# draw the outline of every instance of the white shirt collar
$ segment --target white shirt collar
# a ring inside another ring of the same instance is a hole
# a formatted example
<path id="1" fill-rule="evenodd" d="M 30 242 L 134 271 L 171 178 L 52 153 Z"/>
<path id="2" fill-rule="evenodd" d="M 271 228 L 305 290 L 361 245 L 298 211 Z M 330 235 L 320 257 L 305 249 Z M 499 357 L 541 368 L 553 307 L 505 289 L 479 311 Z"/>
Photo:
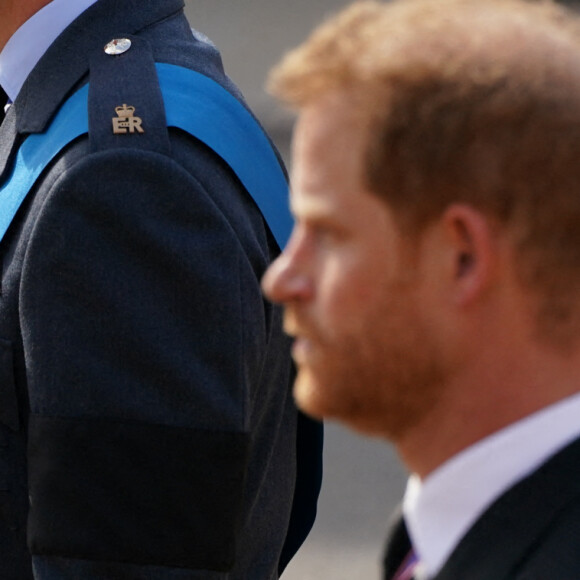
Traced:
<path id="1" fill-rule="evenodd" d="M 70 24 L 84 11 L 98 0 L 53 0 L 35 14 L 20 27 L 9 40 L 0 54 L 0 83 L 11 101 L 15 100 L 27 77 L 49 47 L 64 30 Z"/>
<path id="2" fill-rule="evenodd" d="M 580 436 L 580 393 L 525 418 L 491 435 L 453 457 L 422 481 L 414 474 L 409 479 L 403 502 L 403 513 L 412 542 L 427 578 L 437 574 L 461 539 L 478 518 L 495 500 L 516 483 L 531 473 L 561 449 Z"/>

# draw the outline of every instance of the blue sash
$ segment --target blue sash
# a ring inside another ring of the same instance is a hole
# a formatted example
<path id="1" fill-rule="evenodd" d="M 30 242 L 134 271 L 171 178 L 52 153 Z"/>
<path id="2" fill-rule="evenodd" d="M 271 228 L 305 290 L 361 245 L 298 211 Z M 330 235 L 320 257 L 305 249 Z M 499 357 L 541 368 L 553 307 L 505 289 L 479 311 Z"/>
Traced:
<path id="1" fill-rule="evenodd" d="M 287 198 L 288 189 L 285 177 L 269 141 L 256 121 L 240 102 L 216 82 L 197 72 L 178 66 L 158 63 L 156 66 L 165 106 L 168 126 L 182 129 L 206 144 L 230 166 L 256 203 L 281 249 L 285 246 L 293 225 Z M 68 98 L 45 133 L 29 135 L 19 149 L 11 176 L 0 188 L 0 242 L 19 208 L 41 173 L 66 145 L 88 131 L 88 84 Z"/>

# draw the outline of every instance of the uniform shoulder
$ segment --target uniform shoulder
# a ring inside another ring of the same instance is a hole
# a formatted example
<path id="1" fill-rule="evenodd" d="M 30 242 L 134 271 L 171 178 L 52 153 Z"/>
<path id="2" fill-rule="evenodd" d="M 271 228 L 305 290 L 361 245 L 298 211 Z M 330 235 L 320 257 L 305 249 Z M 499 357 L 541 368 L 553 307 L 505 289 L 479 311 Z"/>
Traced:
<path id="1" fill-rule="evenodd" d="M 152 49 L 149 42 L 137 36 L 126 36 L 112 39 L 102 50 L 94 53 L 91 58 L 90 65 L 88 103 L 90 148 L 92 152 L 122 148 L 141 149 L 169 154 L 170 147 L 163 101 Z"/>

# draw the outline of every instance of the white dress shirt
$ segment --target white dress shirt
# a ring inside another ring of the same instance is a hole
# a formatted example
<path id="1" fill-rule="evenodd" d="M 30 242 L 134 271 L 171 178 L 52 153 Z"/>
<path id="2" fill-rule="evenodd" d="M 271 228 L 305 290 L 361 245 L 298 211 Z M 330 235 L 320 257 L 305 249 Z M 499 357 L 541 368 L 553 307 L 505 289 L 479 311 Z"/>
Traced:
<path id="1" fill-rule="evenodd" d="M 409 478 L 403 502 L 403 514 L 412 543 L 421 563 L 418 577 L 432 577 L 437 574 L 467 531 L 491 504 L 512 486 L 534 471 L 565 446 L 580 436 L 580 397 L 579 393 L 531 415 L 489 436 L 451 458 L 422 481 L 415 474 Z"/>
<path id="2" fill-rule="evenodd" d="M 49 47 L 65 28 L 70 24 L 84 11 L 98 0 L 53 0 L 30 18 L 17 30 L 9 40 L 0 54 L 0 84 L 11 101 L 15 100 L 29 74 Z"/>

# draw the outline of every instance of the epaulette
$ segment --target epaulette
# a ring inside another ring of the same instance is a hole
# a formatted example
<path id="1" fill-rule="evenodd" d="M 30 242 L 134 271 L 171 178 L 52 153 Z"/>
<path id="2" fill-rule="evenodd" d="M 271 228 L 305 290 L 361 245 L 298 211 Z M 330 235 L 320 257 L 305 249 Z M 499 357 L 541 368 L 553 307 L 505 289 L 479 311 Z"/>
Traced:
<path id="1" fill-rule="evenodd" d="M 143 149 L 165 154 L 170 154 L 170 145 L 164 103 L 157 71 L 152 51 L 148 42 L 140 37 L 127 36 L 111 40 L 103 49 L 95 51 L 90 57 L 89 122 L 89 136 L 90 148 L 93 152 L 117 148 Z"/>
<path id="2" fill-rule="evenodd" d="M 257 204 L 280 248 L 284 248 L 294 224 L 288 207 L 286 178 L 270 142 L 253 116 L 235 97 L 213 80 L 192 70 L 174 65 L 154 62 L 146 42 L 139 38 L 127 37 L 111 41 L 103 52 L 92 59 L 90 82 L 70 97 L 62 106 L 46 132 L 29 136 L 20 147 L 11 177 L 0 188 L 0 242 L 19 207 L 41 173 L 63 148 L 78 137 L 88 132 L 91 152 L 113 148 L 126 147 L 144 149 L 168 154 L 170 150 L 168 127 L 180 128 L 206 144 L 229 165 Z"/>

